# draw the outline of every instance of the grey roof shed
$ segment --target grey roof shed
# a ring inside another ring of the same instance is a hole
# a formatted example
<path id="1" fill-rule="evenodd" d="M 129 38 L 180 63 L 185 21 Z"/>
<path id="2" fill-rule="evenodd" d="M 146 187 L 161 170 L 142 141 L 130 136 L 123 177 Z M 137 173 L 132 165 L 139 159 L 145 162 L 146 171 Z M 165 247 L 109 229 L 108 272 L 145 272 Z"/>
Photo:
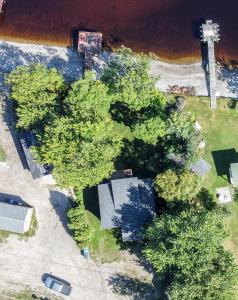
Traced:
<path id="1" fill-rule="evenodd" d="M 152 180 L 150 179 L 139 179 L 135 177 L 121 179 L 111 180 L 109 183 L 98 185 L 98 191 L 101 220 L 101 226 L 106 229 L 113 228 L 121 228 L 123 242 L 124 241 L 140 240 L 140 232 L 143 225 L 151 221 L 155 214 L 154 196 Z"/>
<path id="2" fill-rule="evenodd" d="M 36 145 L 36 142 L 34 134 L 31 132 L 25 132 L 20 134 L 20 141 L 25 155 L 28 167 L 32 175 L 33 179 L 39 178 L 45 175 L 49 174 L 49 170 L 44 166 L 39 163 L 35 160 L 32 152 L 31 147 Z"/>
<path id="3" fill-rule="evenodd" d="M 30 207 L 16 205 L 8 204 L 9 203 L 0 202 L 0 230 L 1 230 L 18 233 L 23 233 L 29 230 L 31 221 L 32 213 L 33 209 Z"/>
<path id="4" fill-rule="evenodd" d="M 236 187 L 238 187 L 238 163 L 231 163 L 230 166 L 230 178 L 231 184 L 235 186 Z"/>

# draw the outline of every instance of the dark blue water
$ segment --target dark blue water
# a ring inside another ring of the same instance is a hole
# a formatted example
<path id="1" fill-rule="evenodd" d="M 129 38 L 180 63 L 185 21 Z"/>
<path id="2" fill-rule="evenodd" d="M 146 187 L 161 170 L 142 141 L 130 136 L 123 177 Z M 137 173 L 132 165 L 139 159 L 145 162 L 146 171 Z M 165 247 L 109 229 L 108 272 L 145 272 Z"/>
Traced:
<path id="1" fill-rule="evenodd" d="M 229 58 L 238 58 L 238 0 L 123 0 L 7 0 L 7 4 L 4 10 L 4 14 L 0 28 L 0 36 L 9 39 L 25 40 L 41 43 L 71 45 L 71 32 L 78 28 L 86 28 L 103 32 L 105 38 L 108 44 L 116 46 L 122 43 L 134 49 L 149 52 L 154 52 L 165 58 L 176 59 L 187 57 L 200 57 L 200 48 L 197 29 L 202 18 L 212 19 L 221 25 L 221 40 L 217 47 L 217 55 Z"/>

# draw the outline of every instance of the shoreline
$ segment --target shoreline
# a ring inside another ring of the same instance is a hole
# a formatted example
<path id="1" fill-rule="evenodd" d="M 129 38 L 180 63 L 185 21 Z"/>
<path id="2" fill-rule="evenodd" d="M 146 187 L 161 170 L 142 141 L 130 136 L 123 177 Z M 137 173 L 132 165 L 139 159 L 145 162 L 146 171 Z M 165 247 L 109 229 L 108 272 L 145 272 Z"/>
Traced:
<path id="1" fill-rule="evenodd" d="M 43 45 L 28 43 L 21 43 L 14 41 L 6 41 L 0 39 L 0 88 L 5 89 L 4 82 L 4 74 L 9 72 L 19 65 L 27 65 L 31 63 L 41 63 L 49 67 L 56 67 L 64 76 L 68 80 L 75 80 L 83 75 L 83 67 L 84 63 L 80 54 L 71 47 Z M 206 81 L 206 77 L 200 61 L 190 64 L 174 64 L 163 61 L 156 57 L 156 59 L 152 58 L 150 72 L 152 75 L 161 77 L 160 78 L 157 83 L 157 87 L 163 92 L 167 92 L 169 86 L 177 85 L 182 87 L 194 86 L 197 96 L 208 96 L 208 91 Z M 218 97 L 227 97 L 238 98 L 238 69 L 229 69 L 221 65 L 218 65 L 217 94 Z M 95 71 L 99 66 L 99 72 L 103 64 L 108 58 L 109 52 L 104 51 L 100 57 L 95 57 L 94 61 L 96 66 Z"/>

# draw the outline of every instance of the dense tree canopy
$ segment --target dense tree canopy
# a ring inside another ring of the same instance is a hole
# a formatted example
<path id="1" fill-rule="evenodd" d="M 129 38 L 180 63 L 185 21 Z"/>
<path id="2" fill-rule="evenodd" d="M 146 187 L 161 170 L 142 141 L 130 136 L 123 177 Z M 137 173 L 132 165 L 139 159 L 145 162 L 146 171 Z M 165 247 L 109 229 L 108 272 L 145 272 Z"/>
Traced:
<path id="1" fill-rule="evenodd" d="M 65 86 L 63 76 L 59 74 L 55 68 L 49 69 L 41 65 L 37 64 L 26 67 L 18 67 L 7 76 L 7 82 L 11 87 L 11 97 L 17 102 L 17 106 L 16 110 L 18 118 L 17 127 L 25 129 L 32 129 L 41 126 L 55 115 L 61 94 L 65 91 Z"/>
<path id="2" fill-rule="evenodd" d="M 147 143 L 156 144 L 159 137 L 165 136 L 165 115 L 166 99 L 156 87 L 156 82 L 157 78 L 152 77 L 149 73 L 150 60 L 146 57 L 142 55 L 135 55 L 128 49 L 124 47 L 118 50 L 114 58 L 105 70 L 102 79 L 108 87 L 114 103 L 112 109 L 115 120 L 124 122 L 125 124 L 130 126 L 136 138 L 140 139 Z"/>
<path id="3" fill-rule="evenodd" d="M 92 186 L 97 184 L 105 178 L 107 178 L 114 170 L 114 161 L 119 154 L 122 145 L 120 136 L 114 133 L 112 121 L 108 118 L 100 122 L 93 123 L 89 122 L 79 122 L 71 118 L 62 117 L 54 121 L 54 123 L 46 127 L 44 134 L 39 138 L 41 142 L 41 147 L 35 149 L 41 161 L 54 166 L 53 172 L 60 185 L 67 187 L 84 188 L 88 186 Z"/>
<path id="4" fill-rule="evenodd" d="M 226 299 L 232 299 L 229 296 L 236 280 L 237 270 L 231 253 L 223 248 L 224 239 L 228 236 L 223 226 L 223 219 L 220 213 L 214 211 L 198 210 L 191 208 L 176 214 L 164 213 L 161 217 L 156 220 L 154 224 L 149 227 L 146 233 L 147 243 L 144 252 L 145 256 L 152 264 L 155 268 L 159 277 L 164 283 L 166 292 L 170 295 L 172 300 L 199 300 L 204 299 L 211 300 Z"/>

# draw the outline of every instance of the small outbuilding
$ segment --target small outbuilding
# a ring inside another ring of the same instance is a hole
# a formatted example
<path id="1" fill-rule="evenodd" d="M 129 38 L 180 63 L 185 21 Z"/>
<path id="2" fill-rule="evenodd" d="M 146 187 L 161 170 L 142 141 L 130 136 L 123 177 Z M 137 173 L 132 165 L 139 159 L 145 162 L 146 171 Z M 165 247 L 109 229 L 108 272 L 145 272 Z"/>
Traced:
<path id="1" fill-rule="evenodd" d="M 227 187 L 221 187 L 216 189 L 216 195 L 220 203 L 223 204 L 230 203 L 232 200 L 232 194 L 231 190 L 229 186 L 225 186 Z"/>
<path id="2" fill-rule="evenodd" d="M 30 228 L 33 211 L 33 208 L 20 205 L 16 205 L 2 202 L 0 202 L 0 230 L 17 233 L 21 234 L 27 232 Z"/>
<path id="3" fill-rule="evenodd" d="M 29 169 L 31 173 L 33 179 L 41 178 L 46 176 L 48 181 L 54 183 L 51 172 L 52 170 L 53 169 L 48 166 L 43 165 L 38 162 L 37 162 L 31 149 L 32 146 L 36 146 L 36 140 L 34 134 L 31 132 L 25 132 L 20 134 L 20 141 L 26 160 Z"/>
<path id="4" fill-rule="evenodd" d="M 230 166 L 230 180 L 231 184 L 235 187 L 238 187 L 238 163 L 231 163 Z"/>
<path id="5" fill-rule="evenodd" d="M 112 180 L 108 183 L 98 185 L 99 207 L 100 207 L 101 223 L 102 228 L 106 229 L 117 228 L 121 228 L 122 238 L 123 241 L 133 241 L 141 239 L 140 232 L 144 225 L 152 221 L 152 220 L 155 215 L 155 209 L 153 185 L 151 178 L 143 179 L 138 179 L 136 176 L 127 178 Z"/>

